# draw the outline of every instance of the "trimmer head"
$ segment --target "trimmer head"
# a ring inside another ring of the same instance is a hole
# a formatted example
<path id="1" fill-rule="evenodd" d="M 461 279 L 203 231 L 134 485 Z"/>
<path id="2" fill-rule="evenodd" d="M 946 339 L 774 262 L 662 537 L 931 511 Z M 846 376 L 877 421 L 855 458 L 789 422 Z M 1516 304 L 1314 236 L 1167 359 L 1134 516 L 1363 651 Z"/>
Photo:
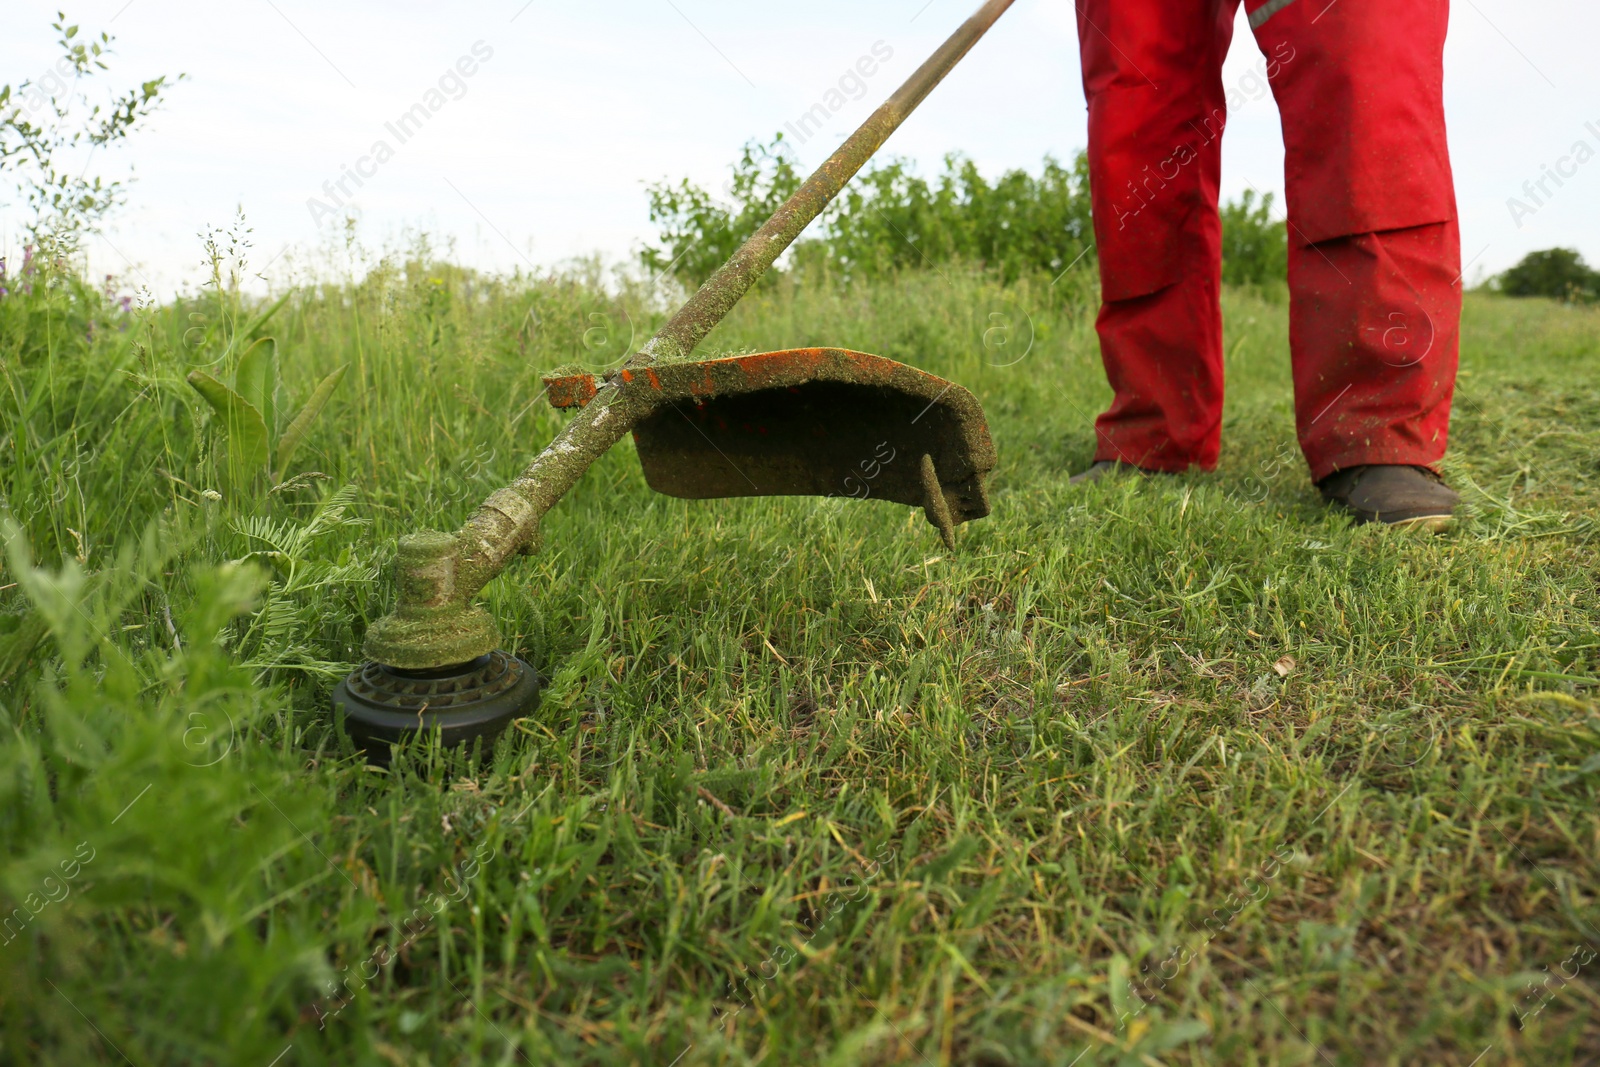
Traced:
<path id="1" fill-rule="evenodd" d="M 713 359 L 660 362 L 639 371 L 620 371 L 620 387 L 636 397 L 648 389 L 655 408 L 634 425 L 634 437 L 647 482 L 657 492 L 688 499 L 777 495 L 810 495 L 884 499 L 922 508 L 949 544 L 955 525 L 989 514 L 985 478 L 997 461 L 979 402 L 970 392 L 944 379 L 893 361 L 845 349 L 809 348 Z M 583 407 L 596 395 L 597 383 L 590 373 L 558 373 L 545 379 L 553 406 Z"/>
<path id="2" fill-rule="evenodd" d="M 468 745 L 482 737 L 486 751 L 514 718 L 530 715 L 538 703 L 540 688 L 536 672 L 527 662 L 497 649 L 470 662 L 435 670 L 404 670 L 373 662 L 364 663 L 336 686 L 332 698 L 334 708 L 344 714 L 344 729 L 373 759 L 387 763 L 390 745 L 437 729 L 445 746 Z"/>

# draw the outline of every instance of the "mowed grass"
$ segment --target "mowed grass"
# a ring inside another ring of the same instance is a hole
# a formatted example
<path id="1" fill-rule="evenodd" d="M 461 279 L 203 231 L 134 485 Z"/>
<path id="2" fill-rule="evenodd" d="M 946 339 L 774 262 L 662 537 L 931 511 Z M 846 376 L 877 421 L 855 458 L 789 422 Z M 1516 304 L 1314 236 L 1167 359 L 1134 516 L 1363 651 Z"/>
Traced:
<path id="1" fill-rule="evenodd" d="M 1437 539 L 1353 526 L 1321 507 L 1294 449 L 1285 306 L 1276 294 L 1227 293 L 1229 400 L 1219 472 L 1068 488 L 1092 450 L 1091 419 L 1107 399 L 1094 342 L 1090 278 L 1001 286 L 975 272 L 933 271 L 841 289 L 777 282 L 750 296 L 705 344 L 703 354 L 830 343 L 895 358 L 962 382 L 983 400 L 1000 457 L 990 518 L 963 527 L 951 554 L 919 514 L 888 503 L 811 499 L 682 502 L 650 493 L 628 442 L 613 450 L 545 521 L 543 554 L 515 564 L 486 594 L 510 645 L 549 677 L 543 703 L 480 765 L 419 746 L 386 770 L 365 767 L 330 726 L 326 693 L 392 595 L 379 575 L 400 532 L 454 527 L 562 425 L 540 400 L 539 371 L 579 358 L 601 363 L 648 336 L 669 301 L 637 285 L 603 297 L 591 278 L 488 280 L 418 260 L 295 295 L 272 325 L 295 397 L 339 362 L 353 369 L 297 467 L 319 473 L 275 494 L 220 486 L 208 417 L 180 378 L 220 354 L 237 313 L 215 296 L 147 314 L 120 336 L 50 336 L 48 308 L 6 352 L 6 502 L 52 579 L 9 562 L 1 599 L 14 637 L 43 616 L 51 634 L 14 668 L 5 695 L 5 905 L 21 901 L 82 840 L 96 856 L 0 955 L 5 1063 L 296 1064 L 1496 1064 L 1600 1062 L 1596 788 L 1600 754 L 1596 509 L 1600 504 L 1600 313 L 1470 294 L 1449 473 L 1470 504 L 1460 531 Z M 143 553 L 115 554 L 165 515 Z"/>

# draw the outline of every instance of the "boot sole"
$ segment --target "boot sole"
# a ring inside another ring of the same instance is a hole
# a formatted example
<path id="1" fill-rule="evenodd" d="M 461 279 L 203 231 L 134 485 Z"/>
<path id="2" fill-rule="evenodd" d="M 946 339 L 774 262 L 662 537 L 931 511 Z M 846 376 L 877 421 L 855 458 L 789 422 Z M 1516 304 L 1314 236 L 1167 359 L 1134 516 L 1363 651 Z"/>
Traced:
<path id="1" fill-rule="evenodd" d="M 1394 529 L 1422 529 L 1434 534 L 1446 532 L 1454 528 L 1458 517 L 1452 512 L 1408 516 L 1396 519 L 1384 519 L 1381 514 L 1359 510 L 1338 499 L 1324 497 L 1331 509 L 1349 516 L 1359 525 L 1375 524 Z"/>
<path id="2" fill-rule="evenodd" d="M 1436 534 L 1447 532 L 1454 528 L 1457 520 L 1453 515 L 1436 515 L 1432 516 L 1420 516 L 1384 523 L 1391 528 L 1398 529 L 1413 530 L 1420 529 Z"/>

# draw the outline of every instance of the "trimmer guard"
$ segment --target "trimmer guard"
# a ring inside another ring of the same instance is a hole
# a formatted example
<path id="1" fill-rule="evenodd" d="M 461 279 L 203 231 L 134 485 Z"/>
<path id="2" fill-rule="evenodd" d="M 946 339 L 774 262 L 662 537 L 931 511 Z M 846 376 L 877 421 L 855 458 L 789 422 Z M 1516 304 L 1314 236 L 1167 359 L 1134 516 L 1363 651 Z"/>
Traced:
<path id="1" fill-rule="evenodd" d="M 621 370 L 613 381 L 621 388 L 653 399 L 653 410 L 635 425 L 634 437 L 648 485 L 660 493 L 687 499 L 776 495 L 814 495 L 888 500 L 922 508 L 950 544 L 954 525 L 989 514 L 985 480 L 997 460 L 979 401 L 963 387 L 909 366 L 864 353 L 832 348 L 808 348 L 704 360 L 662 361 L 637 371 Z M 597 393 L 594 374 L 559 372 L 544 379 L 553 407 L 584 407 Z"/>

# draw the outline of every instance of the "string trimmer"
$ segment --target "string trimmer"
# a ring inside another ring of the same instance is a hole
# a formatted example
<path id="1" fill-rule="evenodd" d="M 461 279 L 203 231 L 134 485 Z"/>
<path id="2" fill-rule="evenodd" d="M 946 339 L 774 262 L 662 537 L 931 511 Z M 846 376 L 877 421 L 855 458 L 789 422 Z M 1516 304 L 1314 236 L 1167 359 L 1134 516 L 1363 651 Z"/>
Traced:
<path id="1" fill-rule="evenodd" d="M 632 431 L 647 482 L 657 492 L 689 499 L 783 495 L 858 495 L 851 487 L 871 478 L 871 496 L 921 508 L 950 547 L 956 525 L 989 514 L 985 480 L 996 461 L 982 409 L 974 395 L 956 384 L 894 361 L 844 349 L 810 348 L 704 360 L 690 358 L 698 345 L 1013 2 L 987 0 L 630 359 L 609 375 L 559 372 L 544 379 L 552 404 L 578 413 L 511 485 L 494 492 L 455 534 L 423 531 L 400 538 L 397 557 L 398 601 L 393 613 L 372 624 L 363 644 L 367 661 L 336 687 L 332 701 L 350 735 L 378 756 L 410 734 L 438 729 L 447 745 L 494 738 L 511 719 L 531 712 L 540 688 L 532 666 L 504 651 L 495 621 L 473 599 L 515 556 L 539 551 L 541 518 L 611 446 Z"/>

